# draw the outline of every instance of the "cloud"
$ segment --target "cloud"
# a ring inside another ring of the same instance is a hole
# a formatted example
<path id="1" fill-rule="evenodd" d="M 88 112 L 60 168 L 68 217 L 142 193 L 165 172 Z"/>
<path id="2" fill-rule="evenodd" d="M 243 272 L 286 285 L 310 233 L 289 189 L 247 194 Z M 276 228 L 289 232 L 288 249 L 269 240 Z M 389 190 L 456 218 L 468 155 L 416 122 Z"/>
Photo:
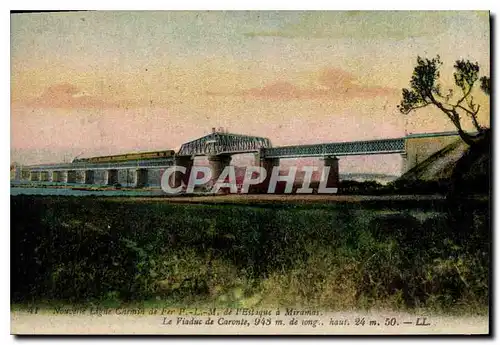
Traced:
<path id="1" fill-rule="evenodd" d="M 267 85 L 262 88 L 254 88 L 246 90 L 242 94 L 246 96 L 258 97 L 271 98 L 286 99 L 299 98 L 304 96 L 304 90 L 300 89 L 294 85 L 288 82 L 283 82 L 279 81 L 272 84 Z"/>
<path id="2" fill-rule="evenodd" d="M 82 109 L 119 107 L 120 106 L 116 103 L 103 100 L 91 95 L 88 95 L 85 91 L 70 83 L 63 83 L 49 86 L 40 97 L 27 101 L 27 105 L 40 108 L 62 108 L 73 109 L 78 108 Z"/>
<path id="3" fill-rule="evenodd" d="M 338 94 L 339 96 L 351 98 L 360 97 L 369 97 L 388 96 L 400 93 L 400 90 L 392 87 L 374 86 L 368 86 L 360 84 L 356 78 L 351 74 L 343 70 L 335 68 L 330 68 L 322 70 L 318 79 L 318 82 L 329 91 L 328 94 Z"/>
<path id="4" fill-rule="evenodd" d="M 300 87 L 288 81 L 277 81 L 266 85 L 260 88 L 254 88 L 227 93 L 219 92 L 207 92 L 206 94 L 210 96 L 237 96 L 275 100 L 311 99 L 322 98 L 326 97 L 332 99 L 345 98 L 362 98 L 385 97 L 399 94 L 400 90 L 393 88 L 378 86 L 367 86 L 359 84 L 355 77 L 350 73 L 341 69 L 335 68 L 329 68 L 319 71 L 317 76 L 315 85 L 307 87 Z"/>

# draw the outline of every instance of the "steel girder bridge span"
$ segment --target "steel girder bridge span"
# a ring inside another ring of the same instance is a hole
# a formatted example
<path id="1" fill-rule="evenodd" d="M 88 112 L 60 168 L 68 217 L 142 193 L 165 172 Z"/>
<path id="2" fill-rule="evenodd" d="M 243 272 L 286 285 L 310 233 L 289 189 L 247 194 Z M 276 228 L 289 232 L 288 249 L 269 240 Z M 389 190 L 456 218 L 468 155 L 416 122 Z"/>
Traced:
<path id="1" fill-rule="evenodd" d="M 279 159 L 315 157 L 322 159 L 324 164 L 325 170 L 323 171 L 321 179 L 326 179 L 325 186 L 337 188 L 340 181 L 339 174 L 339 156 L 369 155 L 403 153 L 405 152 L 405 142 L 404 138 L 398 138 L 394 139 L 385 139 L 362 141 L 325 143 L 308 145 L 298 145 L 277 147 L 265 148 L 261 150 L 260 155 L 261 166 L 265 167 L 267 171 L 273 166 L 279 166 Z"/>
<path id="2" fill-rule="evenodd" d="M 385 139 L 362 141 L 329 143 L 306 145 L 298 145 L 269 148 L 263 148 L 261 156 L 267 158 L 291 158 L 314 157 L 340 156 L 361 155 L 384 154 L 405 153 L 405 138 L 397 138 L 395 139 Z"/>

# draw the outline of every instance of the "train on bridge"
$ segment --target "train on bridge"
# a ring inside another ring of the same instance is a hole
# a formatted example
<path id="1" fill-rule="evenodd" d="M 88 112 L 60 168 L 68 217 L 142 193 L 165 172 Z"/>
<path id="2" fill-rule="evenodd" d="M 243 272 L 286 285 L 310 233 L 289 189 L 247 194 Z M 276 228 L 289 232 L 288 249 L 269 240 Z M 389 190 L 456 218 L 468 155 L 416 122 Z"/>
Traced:
<path id="1" fill-rule="evenodd" d="M 78 158 L 73 160 L 73 163 L 97 163 L 120 162 L 138 160 L 158 159 L 163 158 L 169 158 L 175 155 L 175 150 L 165 150 L 163 151 L 155 151 L 147 152 L 131 153 L 116 155 L 106 156 L 102 156 L 86 158 Z"/>

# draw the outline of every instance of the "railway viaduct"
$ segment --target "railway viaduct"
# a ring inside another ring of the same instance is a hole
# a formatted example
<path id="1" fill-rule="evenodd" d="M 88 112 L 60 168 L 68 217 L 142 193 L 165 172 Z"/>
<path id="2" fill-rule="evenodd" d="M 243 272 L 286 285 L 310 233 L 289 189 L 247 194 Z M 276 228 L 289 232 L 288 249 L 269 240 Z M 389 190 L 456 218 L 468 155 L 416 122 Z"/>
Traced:
<path id="1" fill-rule="evenodd" d="M 104 174 L 104 179 L 107 185 L 115 185 L 119 180 L 119 172 L 125 170 L 133 170 L 133 186 L 138 187 L 147 187 L 149 170 L 158 169 L 164 169 L 170 166 L 177 165 L 186 167 L 186 174 L 175 174 L 171 184 L 176 187 L 183 182 L 187 184 L 189 173 L 194 164 L 194 158 L 200 156 L 208 157 L 213 176 L 218 177 L 223 169 L 230 164 L 232 155 L 246 153 L 254 153 L 256 163 L 267 170 L 279 164 L 281 159 L 309 157 L 315 157 L 324 161 L 324 166 L 330 168 L 327 182 L 327 186 L 337 186 L 339 181 L 339 159 L 344 156 L 388 154 L 400 154 L 403 158 L 403 173 L 426 159 L 433 154 L 459 138 L 457 132 L 447 132 L 412 134 L 404 137 L 361 141 L 321 143 L 317 144 L 273 147 L 269 139 L 261 137 L 229 133 L 213 130 L 210 134 L 183 144 L 173 157 L 154 158 L 119 162 L 101 162 L 97 163 L 81 162 L 37 165 L 16 167 L 15 180 L 48 181 L 69 184 L 95 184 L 96 174 Z M 268 182 L 264 180 L 263 187 Z"/>

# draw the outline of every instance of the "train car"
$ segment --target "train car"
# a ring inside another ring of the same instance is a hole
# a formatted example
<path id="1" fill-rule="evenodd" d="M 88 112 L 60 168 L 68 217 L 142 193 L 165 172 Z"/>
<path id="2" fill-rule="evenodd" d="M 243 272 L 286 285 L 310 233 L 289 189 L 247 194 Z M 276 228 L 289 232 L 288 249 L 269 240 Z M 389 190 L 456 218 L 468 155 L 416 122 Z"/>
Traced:
<path id="1" fill-rule="evenodd" d="M 163 151 L 159 151 L 145 152 L 122 154 L 121 155 L 103 156 L 84 158 L 74 159 L 72 163 L 99 163 L 118 162 L 135 160 L 139 160 L 156 159 L 172 157 L 174 156 L 175 152 L 174 150 L 167 150 Z"/>

